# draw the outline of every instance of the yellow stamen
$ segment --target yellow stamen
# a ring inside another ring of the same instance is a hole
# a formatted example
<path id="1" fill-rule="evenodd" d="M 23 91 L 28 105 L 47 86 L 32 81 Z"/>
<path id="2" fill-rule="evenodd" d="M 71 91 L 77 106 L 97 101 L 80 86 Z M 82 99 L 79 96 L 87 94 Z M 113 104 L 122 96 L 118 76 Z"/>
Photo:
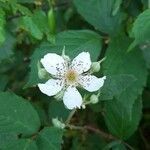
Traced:
<path id="1" fill-rule="evenodd" d="M 69 70 L 66 74 L 66 79 L 68 83 L 75 83 L 77 79 L 78 75 L 76 71 L 72 70 Z"/>

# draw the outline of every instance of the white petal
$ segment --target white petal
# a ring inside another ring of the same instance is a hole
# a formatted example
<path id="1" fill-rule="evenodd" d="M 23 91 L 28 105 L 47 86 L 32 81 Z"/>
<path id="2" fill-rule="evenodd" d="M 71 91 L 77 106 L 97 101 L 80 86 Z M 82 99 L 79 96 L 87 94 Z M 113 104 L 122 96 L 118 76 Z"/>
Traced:
<path id="1" fill-rule="evenodd" d="M 63 101 L 65 105 L 68 109 L 80 108 L 82 104 L 82 99 L 81 95 L 75 87 L 73 87 L 69 86 L 65 92 L 64 94 Z"/>
<path id="2" fill-rule="evenodd" d="M 90 92 L 93 92 L 98 90 L 103 86 L 104 82 L 104 81 L 106 78 L 106 76 L 105 76 L 101 78 L 97 78 L 97 77 L 92 75 L 88 75 L 84 76 L 80 75 L 79 79 L 78 83 L 79 81 L 79 85 L 80 83 L 82 87 L 83 85 L 83 88 Z"/>
<path id="3" fill-rule="evenodd" d="M 83 52 L 81 53 L 76 57 L 73 59 L 71 66 L 71 68 L 75 70 L 80 74 L 82 74 L 84 72 L 88 71 L 90 69 L 91 65 L 91 61 L 89 52 Z"/>
<path id="4" fill-rule="evenodd" d="M 67 68 L 66 63 L 65 65 L 65 60 L 63 59 L 64 58 L 54 53 L 49 53 L 45 55 L 44 58 L 41 59 L 41 62 L 44 67 L 46 70 L 48 72 L 53 75 L 60 76 L 64 74 Z"/>
<path id="5" fill-rule="evenodd" d="M 56 95 L 60 90 L 61 92 L 61 88 L 62 89 L 64 85 L 64 81 L 62 80 L 56 79 L 58 80 L 53 79 L 49 79 L 45 84 L 38 84 L 38 86 L 42 93 L 47 94 L 45 95 L 51 96 Z"/>

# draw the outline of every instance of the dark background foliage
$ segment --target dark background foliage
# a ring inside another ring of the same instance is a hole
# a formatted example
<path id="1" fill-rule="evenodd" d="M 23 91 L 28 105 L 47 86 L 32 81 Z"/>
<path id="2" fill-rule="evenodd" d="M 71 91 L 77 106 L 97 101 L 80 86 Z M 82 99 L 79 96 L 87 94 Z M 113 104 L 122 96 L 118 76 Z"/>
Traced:
<path id="1" fill-rule="evenodd" d="M 125 150 L 129 149 L 134 150 L 146 150 L 150 149 L 150 56 L 150 0 L 0 0 L 0 92 L 0 150 L 57 150 L 61 149 L 68 150 Z M 52 126 L 52 118 L 57 118 L 65 122 L 70 112 L 67 110 L 61 102 L 57 102 L 53 97 L 43 95 L 35 85 L 39 83 L 37 63 L 47 52 L 54 52 L 61 55 L 64 44 L 66 47 L 66 54 L 72 58 L 81 52 L 86 50 L 90 52 L 93 62 L 106 56 L 106 60 L 102 64 L 100 73 L 96 76 L 106 75 L 107 79 L 102 89 L 99 99 L 99 103 L 87 106 L 86 109 L 78 110 L 71 120 L 71 124 L 83 128 L 71 127 L 74 129 L 67 128 L 62 130 Z"/>

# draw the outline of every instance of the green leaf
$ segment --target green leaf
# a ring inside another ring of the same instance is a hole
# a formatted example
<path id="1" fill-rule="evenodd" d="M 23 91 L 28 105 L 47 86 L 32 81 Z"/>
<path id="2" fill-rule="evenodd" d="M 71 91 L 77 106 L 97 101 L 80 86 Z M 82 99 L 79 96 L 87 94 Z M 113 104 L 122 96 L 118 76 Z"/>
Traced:
<path id="1" fill-rule="evenodd" d="M 148 9 L 146 10 L 138 16 L 133 25 L 132 31 L 132 35 L 131 35 L 134 39 L 134 41 L 130 46 L 128 50 L 130 50 L 134 48 L 137 44 L 141 44 L 141 43 L 145 42 L 149 44 L 150 44 L 150 9 Z"/>
<path id="2" fill-rule="evenodd" d="M 104 116 L 106 124 L 108 128 L 111 133 L 119 138 L 124 139 L 126 139 L 130 137 L 134 132 L 137 128 L 140 120 L 141 119 L 142 109 L 142 99 L 140 98 L 138 98 L 134 103 L 132 110 L 131 117 L 129 117 L 128 112 L 128 108 L 127 110 L 125 106 L 124 108 L 124 104 L 118 100 L 116 100 L 105 102 L 105 112 Z"/>
<path id="3" fill-rule="evenodd" d="M 6 150 L 38 150 L 38 148 L 36 144 L 33 140 L 27 139 L 19 139 L 10 143 L 8 143 L 1 149 Z"/>
<path id="4" fill-rule="evenodd" d="M 60 102 L 55 100 L 56 99 L 51 99 L 51 101 L 49 105 L 48 113 L 49 117 L 49 120 L 52 120 L 52 118 L 59 118 L 57 119 L 65 121 L 67 118 L 70 112 L 70 110 L 66 109 L 63 103 L 62 102 L 61 100 Z"/>
<path id="5" fill-rule="evenodd" d="M 36 142 L 38 146 L 39 149 L 42 150 L 61 150 L 61 146 L 63 133 L 63 130 L 53 127 L 46 127 L 48 128 L 44 128 L 39 134 L 36 140 Z"/>
<path id="6" fill-rule="evenodd" d="M 6 35 L 6 39 L 5 42 L 1 45 L 0 46 L 0 62 L 4 59 L 6 59 L 10 57 L 13 53 L 14 45 L 16 41 L 14 37 L 9 33 L 7 31 Z"/>
<path id="7" fill-rule="evenodd" d="M 58 34 L 56 38 L 56 44 L 50 45 L 52 44 L 47 43 L 43 43 L 40 47 L 36 49 L 31 58 L 31 63 L 30 65 L 31 71 L 29 75 L 29 80 L 25 87 L 27 87 L 35 85 L 40 82 L 39 78 L 38 77 L 38 71 L 37 64 L 44 55 L 48 53 L 56 53 L 60 55 L 62 54 L 62 50 L 65 45 L 66 49 L 66 55 L 67 55 L 72 59 L 77 56 L 80 52 L 86 51 L 90 52 L 92 61 L 96 61 L 97 60 L 101 50 L 101 37 L 97 34 L 94 32 L 87 30 L 83 30 L 79 31 L 79 30 L 77 31 L 69 31 L 63 32 Z"/>
<path id="8" fill-rule="evenodd" d="M 119 96 L 115 97 L 112 101 L 106 102 L 105 108 L 106 110 L 106 114 L 105 118 L 106 124 L 112 134 L 120 138 L 127 138 L 136 130 L 138 122 L 139 122 L 141 111 L 141 105 L 140 102 L 135 101 L 142 93 L 142 91 L 146 83 L 147 75 L 147 71 L 146 67 L 142 53 L 139 49 L 133 51 L 129 53 L 126 52 L 127 49 L 129 44 L 130 44 L 130 40 L 127 38 L 122 36 L 112 40 L 107 50 L 106 55 L 107 59 L 104 61 L 103 66 L 104 73 L 106 76 L 111 75 L 127 74 L 130 75 L 134 76 L 136 79 L 134 83 L 132 84 L 122 92 Z M 138 102 L 140 106 L 136 106 L 139 108 L 138 112 L 134 112 L 134 107 Z M 136 116 L 136 113 L 137 113 L 138 116 Z M 137 117 L 138 119 L 134 118 Z"/>
<path id="9" fill-rule="evenodd" d="M 92 60 L 96 61 L 98 57 L 100 54 L 102 46 L 102 41 L 101 36 L 94 32 L 89 30 L 69 30 L 71 31 L 67 31 L 59 33 L 56 37 L 56 45 L 65 46 L 66 48 L 66 54 L 67 54 L 72 58 L 73 58 L 78 54 L 83 51 L 87 51 L 90 52 L 90 53 Z"/>
<path id="10" fill-rule="evenodd" d="M 129 44 L 130 44 L 130 40 L 126 37 L 125 37 L 121 36 L 123 37 L 118 37 L 111 41 L 111 42 L 107 50 L 106 55 L 107 59 L 103 62 L 103 66 L 104 74 L 107 76 L 118 75 L 122 74 L 126 74 L 134 76 L 136 80 L 132 85 L 127 88 L 126 89 L 117 99 L 123 102 L 124 102 L 124 106 L 126 106 L 128 110 L 128 113 L 130 113 L 134 102 L 141 93 L 142 95 L 142 91 L 146 83 L 147 75 L 147 71 L 145 62 L 141 51 L 138 49 L 129 53 L 126 52 Z"/>
<path id="11" fill-rule="evenodd" d="M 5 146 L 12 143 L 16 141 L 18 137 L 16 137 L 18 136 L 12 133 L 0 133 L 0 149 L 4 148 Z"/>
<path id="12" fill-rule="evenodd" d="M 74 3 L 77 8 L 78 12 L 84 17 L 86 21 L 93 25 L 96 29 L 98 29 L 104 33 L 115 34 L 118 29 L 120 28 L 120 24 L 123 18 L 122 13 L 119 12 L 121 11 L 116 10 L 118 11 L 114 13 L 113 12 L 114 16 L 112 15 L 112 11 L 114 7 L 115 3 L 116 5 L 116 0 L 90 0 L 86 1 L 82 0 L 74 0 Z"/>
<path id="13" fill-rule="evenodd" d="M 4 29 L 6 21 L 5 20 L 5 11 L 4 13 L 3 9 L 0 8 L 0 46 L 5 40 L 5 29 Z"/>
<path id="14" fill-rule="evenodd" d="M 32 135 L 32 134 L 37 132 L 40 126 L 40 121 L 37 113 L 30 103 L 26 100 L 12 93 L 6 92 L 1 92 L 0 95 L 0 133 L 3 132 L 13 133 L 20 134 Z"/>
<path id="15" fill-rule="evenodd" d="M 32 18 L 32 17 L 25 16 L 21 18 L 20 21 L 20 28 L 21 28 L 28 32 L 35 38 L 39 40 L 41 40 L 43 38 L 43 34 L 39 28 L 38 27 L 36 23 L 35 24 Z"/>
<path id="16" fill-rule="evenodd" d="M 120 95 L 128 88 L 132 85 L 133 85 L 136 80 L 134 76 L 130 75 L 122 74 L 118 75 L 107 76 L 106 80 L 103 87 L 102 86 L 100 97 L 99 99 L 102 100 L 109 100 L 115 98 L 113 97 L 118 97 Z"/>

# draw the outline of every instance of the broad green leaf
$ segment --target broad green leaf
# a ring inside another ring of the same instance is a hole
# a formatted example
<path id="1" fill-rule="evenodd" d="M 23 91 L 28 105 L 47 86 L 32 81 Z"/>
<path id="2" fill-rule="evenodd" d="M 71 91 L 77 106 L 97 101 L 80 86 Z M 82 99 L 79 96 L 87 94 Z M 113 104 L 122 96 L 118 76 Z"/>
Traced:
<path id="1" fill-rule="evenodd" d="M 134 39 L 134 41 L 130 46 L 128 50 L 131 50 L 132 49 L 138 44 L 145 42 L 149 44 L 150 44 L 150 9 L 148 9 L 146 10 L 138 16 L 133 25 L 132 31 L 132 35 L 131 35 Z"/>
<path id="2" fill-rule="evenodd" d="M 105 113 L 104 115 L 105 121 L 110 132 L 115 136 L 122 139 L 126 139 L 132 135 L 137 128 L 140 120 L 141 119 L 142 109 L 142 100 L 143 99 L 139 98 L 134 102 L 132 110 L 131 117 L 129 117 L 127 110 L 124 106 L 124 104 L 118 100 L 115 100 L 115 99 L 111 101 L 105 102 Z"/>
<path id="3" fill-rule="evenodd" d="M 51 101 L 49 105 L 48 113 L 49 117 L 49 120 L 52 120 L 52 118 L 57 118 L 61 120 L 65 121 L 69 115 L 70 111 L 71 110 L 66 109 L 63 103 L 62 102 L 61 100 L 60 102 L 55 100 L 56 99 L 50 99 Z"/>
<path id="4" fill-rule="evenodd" d="M 106 110 L 106 114 L 105 118 L 106 124 L 112 134 L 121 138 L 128 138 L 136 129 L 140 118 L 141 106 L 138 106 L 139 112 L 138 110 L 139 113 L 133 111 L 135 110 L 134 105 L 141 102 L 134 101 L 142 94 L 143 87 L 145 86 L 147 77 L 147 71 L 143 56 L 141 51 L 138 49 L 129 53 L 126 52 L 129 44 L 130 44 L 130 40 L 128 38 L 124 37 L 117 38 L 113 40 L 112 40 L 107 50 L 106 55 L 107 59 L 104 61 L 103 66 L 104 73 L 106 76 L 109 75 L 113 75 L 126 74 L 133 75 L 136 79 L 134 83 L 132 84 L 122 92 L 119 96 L 115 97 L 112 101 L 106 102 L 105 108 Z M 135 117 L 136 113 L 137 113 L 137 120 Z M 134 121 L 133 118 L 135 118 L 136 119 Z"/>
<path id="5" fill-rule="evenodd" d="M 142 91 L 146 83 L 147 75 L 147 71 L 145 62 L 141 51 L 138 49 L 129 53 L 126 52 L 129 44 L 130 44 L 130 40 L 127 38 L 122 36 L 122 37 L 115 38 L 115 39 L 111 41 L 106 53 L 106 55 L 107 59 L 103 62 L 103 66 L 104 74 L 107 76 L 123 74 L 127 74 L 132 75 L 136 78 L 136 81 L 124 91 L 121 95 L 117 97 L 117 99 L 124 103 L 124 107 L 126 106 L 127 110 L 128 108 L 128 113 L 130 113 L 132 108 L 132 105 L 137 97 L 142 94 Z"/>
<path id="6" fill-rule="evenodd" d="M 16 134 L 10 133 L 0 133 L 0 149 L 5 148 L 3 147 L 7 147 L 5 146 L 12 143 L 14 143 L 17 139 L 18 138 Z"/>
<path id="7" fill-rule="evenodd" d="M 4 30 L 5 22 L 6 22 L 5 19 L 5 11 L 4 13 L 3 9 L 0 8 L 0 47 L 1 45 L 5 40 L 5 28 Z"/>
<path id="8" fill-rule="evenodd" d="M 121 22 L 123 18 L 123 16 L 121 12 L 117 10 L 117 12 L 113 13 L 112 10 L 113 12 L 114 5 L 116 5 L 116 0 L 90 0 L 86 1 L 82 0 L 74 0 L 74 3 L 77 8 L 78 12 L 84 17 L 86 21 L 93 25 L 96 29 L 98 29 L 104 33 L 115 34 L 116 32 L 120 27 Z M 112 13 L 115 15 L 113 17 Z"/>
<path id="9" fill-rule="evenodd" d="M 90 52 L 92 61 L 96 61 L 97 60 L 101 50 L 101 37 L 97 34 L 94 32 L 87 30 L 83 30 L 79 31 L 68 31 L 60 33 L 56 36 L 56 44 L 50 45 L 52 44 L 47 43 L 43 43 L 40 47 L 36 49 L 31 58 L 31 63 L 30 65 L 31 71 L 29 75 L 29 80 L 25 87 L 27 87 L 35 85 L 40 82 L 39 78 L 38 77 L 38 71 L 37 64 L 44 55 L 48 53 L 56 53 L 60 55 L 62 54 L 62 50 L 65 45 L 66 49 L 66 55 L 67 55 L 72 59 L 77 56 L 80 52 L 86 51 Z"/>
<path id="10" fill-rule="evenodd" d="M 30 34 L 35 38 L 39 40 L 41 40 L 43 38 L 43 34 L 39 28 L 38 28 L 37 24 L 33 21 L 32 17 L 26 16 L 25 16 L 21 18 L 20 21 L 20 28 L 24 29 L 26 31 L 30 33 L 28 34 Z"/>
<path id="11" fill-rule="evenodd" d="M 4 59 L 6 59 L 10 57 L 13 53 L 14 46 L 16 41 L 14 37 L 15 36 L 13 36 L 9 33 L 7 31 L 6 35 L 6 39 L 5 42 L 1 45 L 0 46 L 0 62 Z"/>
<path id="12" fill-rule="evenodd" d="M 87 51 L 91 53 L 90 54 L 93 61 L 97 60 L 97 59 L 100 54 L 102 45 L 102 41 L 101 36 L 100 36 L 96 33 L 92 31 L 88 30 L 69 30 L 71 31 L 67 31 L 59 33 L 56 37 L 56 45 L 65 46 L 66 48 L 66 54 L 67 54 L 72 58 L 73 58 L 78 54 L 83 51 Z"/>
<path id="13" fill-rule="evenodd" d="M 38 148 L 35 142 L 31 139 L 19 139 L 17 140 L 16 140 L 10 143 L 8 143 L 5 145 L 4 146 L 3 148 L 2 146 L 2 150 L 38 150 Z"/>
<path id="14" fill-rule="evenodd" d="M 53 127 L 46 127 L 48 128 L 44 128 L 39 134 L 36 140 L 37 145 L 40 150 L 61 150 L 61 146 L 63 133 L 63 130 Z"/>
<path id="15" fill-rule="evenodd" d="M 104 85 L 100 91 L 101 92 L 100 97 L 99 99 L 102 100 L 109 100 L 115 98 L 113 97 L 118 97 L 120 95 L 128 88 L 132 85 L 133 85 L 136 80 L 136 79 L 133 75 L 121 74 L 119 75 L 117 75 L 107 76 L 105 81 Z"/>
<path id="16" fill-rule="evenodd" d="M 6 132 L 11 133 L 21 134 L 32 135 L 32 134 L 37 132 L 40 126 L 40 121 L 37 113 L 30 103 L 26 100 L 12 93 L 6 92 L 1 92 L 0 95 L 0 133 Z"/>

